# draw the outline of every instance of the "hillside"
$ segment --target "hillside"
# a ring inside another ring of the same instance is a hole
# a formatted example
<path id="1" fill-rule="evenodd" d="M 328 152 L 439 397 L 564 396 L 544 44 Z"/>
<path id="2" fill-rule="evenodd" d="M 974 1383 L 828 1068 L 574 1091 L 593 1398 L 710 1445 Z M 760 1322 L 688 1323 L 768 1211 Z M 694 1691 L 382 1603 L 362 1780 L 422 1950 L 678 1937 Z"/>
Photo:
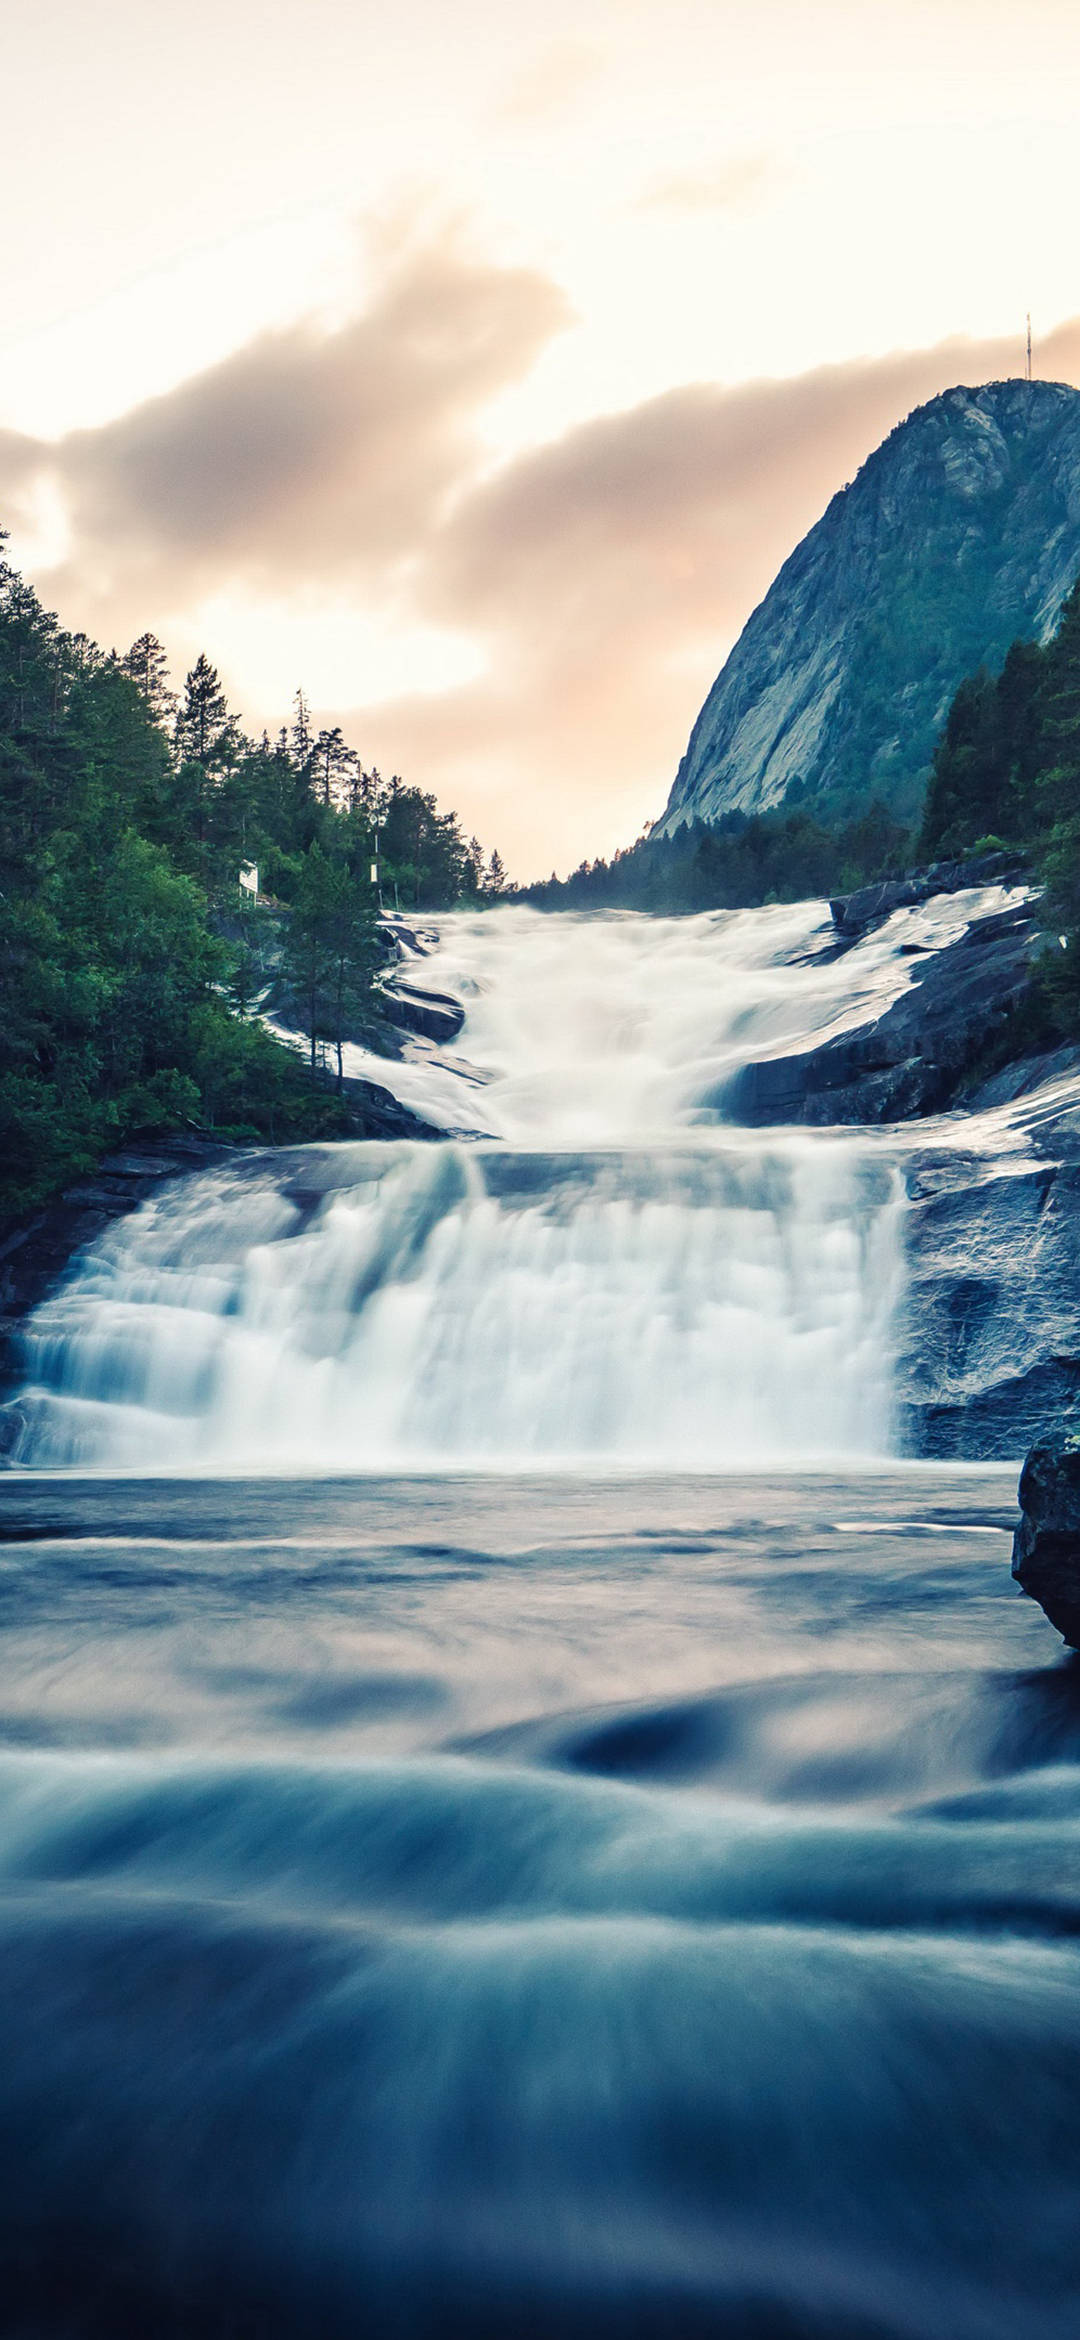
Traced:
<path id="1" fill-rule="evenodd" d="M 800 804 L 833 823 L 859 815 L 873 796 L 906 822 L 920 812 L 936 736 L 960 680 L 984 664 L 996 670 L 1017 635 L 1046 640 L 1080 567 L 1080 393 L 1063 384 L 1017 380 L 949 390 L 918 409 L 883 442 L 791 555 L 741 635 L 701 710 L 656 834 L 670 834 L 683 823 Z"/>

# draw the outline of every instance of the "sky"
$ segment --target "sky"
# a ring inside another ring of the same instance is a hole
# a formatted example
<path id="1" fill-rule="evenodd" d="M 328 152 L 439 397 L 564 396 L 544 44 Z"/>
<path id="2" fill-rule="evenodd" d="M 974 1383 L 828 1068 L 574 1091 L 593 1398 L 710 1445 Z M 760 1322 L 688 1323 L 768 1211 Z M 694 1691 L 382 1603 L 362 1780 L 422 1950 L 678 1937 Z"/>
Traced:
<path id="1" fill-rule="evenodd" d="M 9 0 L 4 29 L 5 232 L 0 249 L 0 517 L 14 558 L 66 624 L 122 649 L 147 627 L 166 642 L 176 680 L 206 648 L 249 729 L 278 728 L 302 685 L 318 725 L 339 723 L 366 762 L 431 790 L 526 880 L 628 844 L 663 806 L 696 712 L 733 641 L 786 555 L 893 423 L 940 388 L 1022 372 L 1025 312 L 1033 313 L 1036 372 L 1080 384 L 1080 262 L 1076 238 L 1080 12 L 1071 0 L 552 0 L 538 13 L 484 0 L 184 0 Z"/>

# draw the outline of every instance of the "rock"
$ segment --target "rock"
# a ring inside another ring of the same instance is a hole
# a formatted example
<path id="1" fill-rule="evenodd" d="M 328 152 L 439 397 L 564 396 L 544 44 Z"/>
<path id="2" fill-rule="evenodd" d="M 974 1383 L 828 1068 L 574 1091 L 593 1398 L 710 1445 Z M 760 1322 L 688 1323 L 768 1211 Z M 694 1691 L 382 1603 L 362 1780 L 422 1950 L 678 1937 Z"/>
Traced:
<path id="1" fill-rule="evenodd" d="M 357 1117 L 356 1135 L 365 1139 L 431 1141 L 445 1138 L 447 1131 L 433 1127 L 391 1093 L 377 1084 L 363 1079 L 347 1078 L 343 1085 L 346 1100 Z"/>
<path id="2" fill-rule="evenodd" d="M 410 986 L 395 987 L 385 986 L 379 996 L 383 1015 L 391 1025 L 408 1032 L 415 1033 L 439 1043 L 446 1043 L 456 1038 L 465 1020 L 465 1011 L 459 1002 L 446 995 L 414 989 Z"/>
<path id="3" fill-rule="evenodd" d="M 1036 1159 L 1002 1164 L 970 1152 L 952 1154 L 942 1151 L 909 1158 L 903 1237 L 908 1268 L 896 1328 L 896 1390 L 903 1444 L 912 1453 L 943 1459 L 1009 1459 L 1023 1452 L 1049 1426 L 1066 1427 L 1080 1402 L 1080 1174 L 1073 1166 Z"/>
<path id="4" fill-rule="evenodd" d="M 897 909 L 925 902 L 935 895 L 947 894 L 992 884 L 1008 885 L 1023 880 L 1027 866 L 1021 857 L 999 852 L 971 860 L 939 864 L 901 879 L 884 881 L 830 901 L 830 913 L 839 933 L 854 939 L 889 918 Z M 901 946 L 911 952 L 920 946 Z"/>
<path id="5" fill-rule="evenodd" d="M 1037 1601 L 1070 1648 L 1080 1649 L 1080 1439 L 1065 1435 L 1036 1444 L 1027 1455 L 1019 1485 L 1021 1519 L 1014 1537 L 1012 1575 L 1024 1592 Z"/>
<path id="6" fill-rule="evenodd" d="M 692 819 L 714 824 L 733 811 L 751 815 L 785 803 L 846 810 L 877 796 L 907 822 L 920 810 L 936 736 L 958 683 L 984 663 L 995 671 L 1018 635 L 1046 641 L 1080 566 L 1080 393 L 1065 384 L 1015 380 L 951 389 L 920 407 L 891 433 L 792 553 L 732 650 L 698 717 L 656 835 L 667 835 Z"/>
<path id="7" fill-rule="evenodd" d="M 830 900 L 830 912 L 834 923 L 842 933 L 855 936 L 888 918 L 898 908 L 915 904 L 927 898 L 930 890 L 928 886 L 921 886 L 915 878 L 885 881 L 859 889 L 850 896 Z"/>
<path id="8" fill-rule="evenodd" d="M 937 1114 L 951 1108 L 987 1046 L 1006 1040 L 1009 1023 L 1030 993 L 1032 961 L 1042 942 L 1027 903 L 1021 903 L 975 921 L 957 941 L 930 956 L 915 970 L 910 987 L 874 1022 L 845 1031 L 816 1048 L 743 1066 L 716 1100 L 729 1119 L 750 1127 L 781 1124 L 877 1124 Z"/>

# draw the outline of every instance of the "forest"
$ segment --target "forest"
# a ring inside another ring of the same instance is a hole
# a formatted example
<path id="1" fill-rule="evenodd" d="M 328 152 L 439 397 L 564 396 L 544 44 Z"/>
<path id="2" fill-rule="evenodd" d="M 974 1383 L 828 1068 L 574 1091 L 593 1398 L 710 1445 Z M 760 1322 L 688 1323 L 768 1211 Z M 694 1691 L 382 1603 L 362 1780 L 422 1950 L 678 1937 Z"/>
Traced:
<path id="1" fill-rule="evenodd" d="M 548 909 L 618 907 L 673 915 L 718 908 L 737 908 L 837 894 L 904 869 L 911 855 L 913 835 L 880 801 L 872 800 L 863 814 L 834 832 L 805 808 L 753 816 L 734 811 L 715 824 L 688 822 L 669 836 L 646 835 L 610 859 L 584 863 L 565 880 L 551 879 L 523 890 L 519 898 Z"/>
<path id="2" fill-rule="evenodd" d="M 379 902 L 410 912 L 492 902 L 509 891 L 503 865 L 421 790 L 366 768 L 338 729 L 316 729 L 302 690 L 276 737 L 248 738 L 205 654 L 173 694 L 163 646 L 147 632 L 122 656 L 64 629 L 4 558 L 0 545 L 0 1226 L 27 1212 L 130 1135 L 189 1127 L 240 1140 L 286 1141 L 355 1129 L 342 1072 L 342 1037 L 363 1018 L 386 949 Z M 1046 1030 L 1072 1034 L 1080 1025 L 1080 584 L 1048 645 L 1015 642 L 997 676 L 982 668 L 958 687 L 937 744 L 920 832 L 905 829 L 880 802 L 833 831 L 803 808 L 686 827 L 515 895 L 545 909 L 627 908 L 667 914 L 831 895 L 939 859 L 1006 846 L 1030 855 L 1054 943 L 1039 978 Z M 306 1063 L 256 1013 L 266 988 L 268 938 L 293 1025 L 306 1036 Z M 260 911 L 243 913 L 240 871 L 257 867 Z"/>
<path id="3" fill-rule="evenodd" d="M 353 1126 L 339 1071 L 342 1025 L 362 1008 L 381 960 L 378 902 L 416 911 L 495 898 L 505 883 L 502 865 L 420 790 L 366 768 L 338 730 L 315 729 L 303 692 L 296 693 L 291 722 L 274 737 L 246 737 L 209 659 L 201 655 L 174 696 L 161 643 L 145 633 L 123 657 L 65 630 L 3 557 L 0 544 L 0 1226 L 26 1213 L 130 1135 L 191 1127 L 238 1139 L 285 1140 L 346 1133 Z M 253 1013 L 263 974 L 261 940 L 270 931 L 308 1043 L 307 1065 Z M 257 865 L 261 913 L 241 915 L 240 868 Z"/>

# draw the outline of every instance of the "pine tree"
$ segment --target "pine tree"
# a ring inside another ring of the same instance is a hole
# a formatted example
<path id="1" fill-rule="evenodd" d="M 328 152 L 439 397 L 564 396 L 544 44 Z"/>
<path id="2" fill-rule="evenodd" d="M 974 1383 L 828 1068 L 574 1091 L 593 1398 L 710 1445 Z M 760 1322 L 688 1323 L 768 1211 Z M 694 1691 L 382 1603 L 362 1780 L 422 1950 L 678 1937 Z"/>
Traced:
<path id="1" fill-rule="evenodd" d="M 338 1089 L 343 1085 L 343 1050 L 347 1025 L 366 1005 L 378 956 L 378 935 L 371 889 L 357 884 L 344 860 L 324 853 L 317 839 L 304 857 L 297 898 L 288 921 L 285 960 L 287 974 L 294 987 L 309 1044 L 311 1077 L 316 1078 L 319 1041 L 329 1042 L 336 1052 Z"/>
<path id="2" fill-rule="evenodd" d="M 229 711 L 218 672 L 202 652 L 186 677 L 184 695 L 176 720 L 175 733 L 178 750 L 184 759 L 199 763 L 207 773 L 229 760 L 237 747 L 237 724 Z"/>
<path id="3" fill-rule="evenodd" d="M 294 696 L 294 717 L 291 732 L 291 743 L 292 751 L 298 763 L 306 768 L 310 759 L 312 746 L 310 715 L 310 709 L 302 687 L 298 687 Z"/>
<path id="4" fill-rule="evenodd" d="M 314 782 L 327 808 L 342 809 L 352 798 L 351 782 L 358 760 L 354 752 L 346 745 L 340 726 L 330 730 L 320 730 L 311 755 Z"/>
<path id="5" fill-rule="evenodd" d="M 186 806 L 201 858 L 206 847 L 214 794 L 220 787 L 223 774 L 235 764 L 241 744 L 237 722 L 229 710 L 218 672 L 203 653 L 185 678 L 184 694 L 175 723 L 175 741 L 180 764 L 178 779 L 178 810 L 182 813 Z"/>
<path id="6" fill-rule="evenodd" d="M 148 712 L 153 720 L 163 727 L 175 718 L 177 703 L 176 695 L 169 686 L 167 655 L 159 639 L 151 632 L 144 632 L 132 645 L 120 663 L 136 684 Z"/>

